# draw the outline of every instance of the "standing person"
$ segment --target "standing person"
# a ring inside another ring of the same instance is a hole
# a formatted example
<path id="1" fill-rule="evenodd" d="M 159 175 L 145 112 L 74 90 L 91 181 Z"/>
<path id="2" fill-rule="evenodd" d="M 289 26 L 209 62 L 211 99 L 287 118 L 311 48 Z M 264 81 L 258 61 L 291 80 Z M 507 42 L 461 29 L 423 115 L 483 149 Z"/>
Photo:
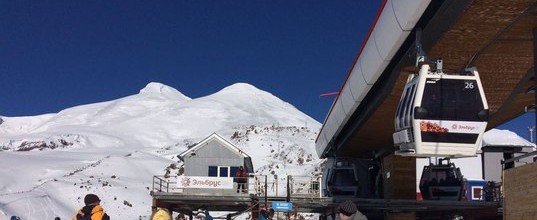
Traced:
<path id="1" fill-rule="evenodd" d="M 207 209 L 204 209 L 204 213 L 206 217 L 205 216 L 205 220 L 213 220 L 213 217 L 212 217 Z"/>
<path id="2" fill-rule="evenodd" d="M 245 170 L 243 166 L 240 166 L 236 173 L 237 183 L 237 192 L 238 194 L 242 186 L 242 192 L 247 192 L 245 187 L 246 187 L 247 180 L 248 174 L 247 176 L 247 171 Z"/>
<path id="3" fill-rule="evenodd" d="M 357 207 L 352 201 L 348 200 L 345 201 L 339 204 L 337 211 L 339 214 L 339 218 L 342 220 L 367 220 L 367 217 L 360 212 L 358 211 Z"/>
<path id="4" fill-rule="evenodd" d="M 268 220 L 272 220 L 274 216 L 275 212 L 276 211 L 272 208 L 270 208 L 268 214 Z"/>
<path id="5" fill-rule="evenodd" d="M 110 217 L 105 213 L 103 208 L 100 205 L 100 201 L 101 201 L 97 195 L 93 194 L 87 194 L 84 198 L 84 200 L 85 206 L 81 208 L 78 212 L 73 218 L 73 220 L 91 219 L 92 220 L 110 220 Z"/>
<path id="6" fill-rule="evenodd" d="M 262 208 L 260 211 L 259 218 L 259 220 L 269 220 L 269 214 L 266 208 Z"/>

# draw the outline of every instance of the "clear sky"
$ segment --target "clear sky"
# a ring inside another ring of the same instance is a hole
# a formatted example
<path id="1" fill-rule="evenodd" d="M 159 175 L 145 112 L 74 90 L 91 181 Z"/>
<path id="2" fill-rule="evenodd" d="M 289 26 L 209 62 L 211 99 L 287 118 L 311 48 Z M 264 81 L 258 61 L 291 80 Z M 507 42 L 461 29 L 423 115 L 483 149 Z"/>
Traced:
<path id="1" fill-rule="evenodd" d="M 173 87 L 192 98 L 208 95 L 236 82 L 245 82 L 272 93 L 295 106 L 319 121 L 323 120 L 331 104 L 332 98 L 319 98 L 319 94 L 338 90 L 379 6 L 381 1 L 359 1 L 353 0 L 323 1 L 310 0 L 242 1 L 235 0 L 141 1 L 26 1 L 0 1 L 0 67 L 2 94 L 0 98 L 0 115 L 11 116 L 33 115 L 54 112 L 77 105 L 110 100 L 136 93 L 149 82 L 154 81 L 163 83 Z"/>
<path id="2" fill-rule="evenodd" d="M 319 98 L 320 93 L 338 91 L 380 4 L 380 0 L 373 1 L 365 0 L 271 0 L 235 0 L 129 1 L 0 1 L 0 87 L 0 115 L 11 116 L 33 115 L 56 112 L 73 106 L 115 99 L 136 93 L 149 82 L 154 81 L 163 83 L 173 87 L 192 98 L 208 95 L 236 82 L 246 82 L 271 93 L 294 105 L 303 112 L 322 122 L 332 102 L 332 98 Z M 530 120 L 521 119 L 506 126 L 515 129 L 525 128 Z"/>

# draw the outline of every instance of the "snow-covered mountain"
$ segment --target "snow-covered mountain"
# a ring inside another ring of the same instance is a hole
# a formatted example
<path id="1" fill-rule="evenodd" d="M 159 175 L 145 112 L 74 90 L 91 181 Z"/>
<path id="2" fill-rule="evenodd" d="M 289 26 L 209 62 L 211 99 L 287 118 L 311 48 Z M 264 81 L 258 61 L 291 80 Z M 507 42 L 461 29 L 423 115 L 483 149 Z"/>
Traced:
<path id="1" fill-rule="evenodd" d="M 167 167 L 178 161 L 177 155 L 204 138 L 215 132 L 226 138 L 251 156 L 257 173 L 268 174 L 272 173 L 282 177 L 289 175 L 304 175 L 315 172 L 320 162 L 315 153 L 313 143 L 321 124 L 288 103 L 249 84 L 237 83 L 208 96 L 192 99 L 173 88 L 159 83 L 150 83 L 137 94 L 111 101 L 68 108 L 58 113 L 24 117 L 1 117 L 0 130 L 0 207 L 0 220 L 4 216 L 17 215 L 25 219 L 53 219 L 56 215 L 68 220 L 83 203 L 83 196 L 88 193 L 94 193 L 100 196 L 107 213 L 115 219 L 136 219 L 150 215 L 151 199 L 149 194 L 153 175 L 162 175 Z"/>

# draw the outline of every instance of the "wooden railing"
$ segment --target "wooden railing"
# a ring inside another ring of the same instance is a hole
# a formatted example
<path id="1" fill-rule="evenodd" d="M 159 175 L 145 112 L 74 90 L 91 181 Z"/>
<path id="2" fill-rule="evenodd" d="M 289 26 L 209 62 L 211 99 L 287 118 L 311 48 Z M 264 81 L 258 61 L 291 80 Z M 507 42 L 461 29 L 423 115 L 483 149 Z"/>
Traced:
<path id="1" fill-rule="evenodd" d="M 318 198 L 322 197 L 321 193 L 322 185 L 321 186 L 322 180 L 321 176 L 288 176 L 288 195 L 292 197 L 305 197 Z"/>
<path id="2" fill-rule="evenodd" d="M 177 184 L 177 182 L 170 179 L 176 179 L 174 178 L 168 177 L 170 178 L 166 178 L 163 176 L 153 176 L 152 191 L 155 192 L 170 192 L 170 185 L 172 186 Z"/>

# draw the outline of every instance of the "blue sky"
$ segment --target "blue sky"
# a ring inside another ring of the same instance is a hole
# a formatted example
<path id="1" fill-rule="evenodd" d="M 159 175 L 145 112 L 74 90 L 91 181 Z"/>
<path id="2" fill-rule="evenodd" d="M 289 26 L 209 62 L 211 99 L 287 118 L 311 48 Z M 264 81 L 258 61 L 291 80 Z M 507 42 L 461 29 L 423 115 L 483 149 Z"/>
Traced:
<path id="1" fill-rule="evenodd" d="M 319 94 L 338 90 L 380 3 L 376 1 L 304 1 L 292 0 L 270 1 L 211 1 L 198 0 L 194 1 L 57 1 L 0 1 L 0 67 L 2 94 L 0 98 L 0 114 L 8 116 L 32 115 L 53 112 L 72 106 L 114 99 L 136 93 L 149 82 L 156 81 L 173 87 L 193 98 L 208 95 L 236 82 L 250 83 L 287 101 L 318 120 L 323 120 L 331 104 L 331 98 L 319 98 Z"/>
<path id="2" fill-rule="evenodd" d="M 0 97 L 0 115 L 11 116 L 32 115 L 55 112 L 72 106 L 115 99 L 136 93 L 149 82 L 154 81 L 172 86 L 192 98 L 208 95 L 236 82 L 245 82 L 272 93 L 295 106 L 318 121 L 323 120 L 332 102 L 332 98 L 319 98 L 319 94 L 338 90 L 379 6 L 381 1 L 340 0 L 336 1 L 299 0 L 249 1 L 228 0 L 208 1 L 204 0 L 174 1 L 59 1 L 0 1 L 0 70 L 2 93 Z M 525 128 L 530 120 L 524 119 L 507 125 L 511 129 Z"/>

